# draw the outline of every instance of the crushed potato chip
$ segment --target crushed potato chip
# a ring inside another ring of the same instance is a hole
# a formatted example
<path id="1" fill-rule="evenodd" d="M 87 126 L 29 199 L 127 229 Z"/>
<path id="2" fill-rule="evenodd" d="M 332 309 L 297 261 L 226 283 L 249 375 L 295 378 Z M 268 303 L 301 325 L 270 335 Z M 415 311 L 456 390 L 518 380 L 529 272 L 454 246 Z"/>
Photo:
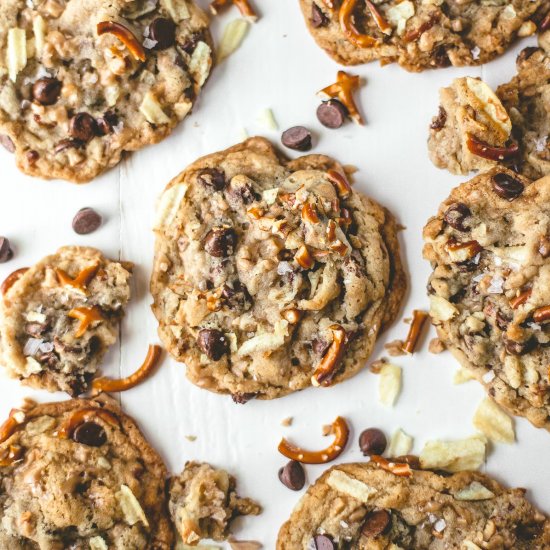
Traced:
<path id="1" fill-rule="evenodd" d="M 159 199 L 156 210 L 156 218 L 154 228 L 159 229 L 170 226 L 175 219 L 181 202 L 187 193 L 188 185 L 183 183 L 178 183 L 180 184 L 174 185 L 163 192 Z"/>
<path id="2" fill-rule="evenodd" d="M 219 45 L 217 55 L 218 62 L 220 63 L 239 48 L 249 29 L 250 23 L 244 19 L 235 19 L 227 24 L 223 32 L 222 38 Z"/>
<path id="3" fill-rule="evenodd" d="M 334 489 L 365 503 L 369 501 L 370 497 L 378 491 L 359 480 L 348 475 L 340 470 L 333 470 L 327 478 L 327 484 Z"/>
<path id="4" fill-rule="evenodd" d="M 410 0 L 406 0 L 388 9 L 386 13 L 389 22 L 394 27 L 395 27 L 398 34 L 402 34 L 404 32 L 408 19 L 414 16 L 415 12 L 414 4 Z"/>
<path id="5" fill-rule="evenodd" d="M 170 120 L 163 110 L 162 107 L 153 93 L 149 90 L 145 95 L 141 105 L 139 109 L 148 122 L 155 125 L 166 124 L 170 122 Z"/>
<path id="6" fill-rule="evenodd" d="M 394 433 L 391 438 L 387 451 L 388 457 L 397 457 L 405 455 L 410 454 L 413 446 L 413 439 L 410 435 L 406 434 L 403 430 L 399 428 Z"/>
<path id="7" fill-rule="evenodd" d="M 208 77 L 209 75 L 212 64 L 211 54 L 212 50 L 208 44 L 200 40 L 195 48 L 188 66 L 189 70 L 193 75 L 198 86 L 202 86 Z"/>
<path id="8" fill-rule="evenodd" d="M 26 34 L 24 29 L 16 28 L 12 28 L 8 30 L 7 47 L 7 58 L 9 74 L 9 77 L 12 82 L 16 81 L 18 73 L 23 69 L 24 69 L 27 63 L 27 47 Z"/>
<path id="9" fill-rule="evenodd" d="M 47 29 L 47 25 L 44 19 L 39 15 L 33 19 L 33 29 L 35 46 L 35 50 L 37 57 L 41 56 L 45 44 L 45 40 Z"/>
<path id="10" fill-rule="evenodd" d="M 389 363 L 386 363 L 381 367 L 379 375 L 380 376 L 379 385 L 379 399 L 381 403 L 389 407 L 393 406 L 401 390 L 402 378 L 402 369 L 399 367 Z"/>
<path id="11" fill-rule="evenodd" d="M 134 525 L 141 521 L 145 527 L 150 527 L 146 516 L 138 500 L 128 486 L 123 484 L 120 489 L 116 494 L 116 497 L 126 521 L 130 525 Z"/>
<path id="12" fill-rule="evenodd" d="M 90 550 L 108 550 L 108 547 L 103 538 L 99 536 L 95 536 L 95 537 L 90 538 L 89 543 Z"/>
<path id="13" fill-rule="evenodd" d="M 487 441 L 483 436 L 477 435 L 465 439 L 449 441 L 434 440 L 426 443 L 419 457 L 422 468 L 429 469 L 444 470 L 452 473 L 467 470 L 477 470 L 483 463 L 485 458 Z"/>
<path id="14" fill-rule="evenodd" d="M 458 500 L 471 501 L 486 500 L 491 499 L 495 497 L 494 493 L 477 481 L 474 481 L 466 487 L 457 492 L 453 497 Z"/>
<path id="15" fill-rule="evenodd" d="M 473 425 L 491 440 L 496 442 L 509 443 L 513 443 L 515 439 L 515 433 L 512 418 L 505 413 L 491 398 L 485 398 L 478 407 L 473 418 Z"/>
<path id="16" fill-rule="evenodd" d="M 162 4 L 169 13 L 174 21 L 177 23 L 190 18 L 190 12 L 185 0 L 162 0 L 161 4 Z"/>
<path id="17" fill-rule="evenodd" d="M 276 121 L 272 110 L 268 108 L 260 112 L 258 118 L 258 122 L 263 126 L 268 129 L 273 130 L 278 130 L 278 125 Z"/>
<path id="18" fill-rule="evenodd" d="M 435 295 L 430 295 L 430 315 L 434 321 L 446 321 L 451 319 L 456 316 L 459 312 L 457 308 L 451 303 L 445 299 L 439 296 Z"/>
<path id="19" fill-rule="evenodd" d="M 279 348 L 284 345 L 286 336 L 288 336 L 288 321 L 282 320 L 275 323 L 273 333 L 266 333 L 255 336 L 243 343 L 237 352 L 239 356 L 250 355 L 251 353 L 258 352 L 272 351 Z"/>
<path id="20" fill-rule="evenodd" d="M 462 367 L 459 367 L 455 372 L 453 378 L 453 384 L 457 385 L 462 384 L 471 380 L 473 380 L 476 378 L 468 370 Z"/>

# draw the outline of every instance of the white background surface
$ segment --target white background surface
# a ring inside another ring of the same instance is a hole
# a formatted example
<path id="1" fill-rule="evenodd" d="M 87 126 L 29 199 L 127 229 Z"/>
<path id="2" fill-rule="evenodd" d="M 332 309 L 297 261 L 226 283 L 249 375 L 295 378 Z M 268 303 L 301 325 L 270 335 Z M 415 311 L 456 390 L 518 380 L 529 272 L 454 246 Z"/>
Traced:
<path id="1" fill-rule="evenodd" d="M 524 41 L 503 57 L 482 68 L 446 69 L 411 75 L 397 66 L 368 65 L 347 69 L 367 79 L 357 98 L 368 124 L 362 128 L 349 123 L 338 130 L 325 129 L 316 121 L 317 91 L 334 81 L 338 66 L 316 46 L 307 31 L 296 0 L 256 0 L 262 18 L 252 27 L 241 48 L 215 70 L 204 90 L 194 113 L 164 142 L 141 151 L 90 184 L 79 186 L 59 181 L 43 182 L 19 174 L 8 153 L 0 150 L 0 235 L 7 236 L 15 247 L 15 259 L 0 266 L 0 280 L 19 267 L 28 266 L 65 244 L 94 245 L 112 257 L 133 261 L 137 266 L 133 283 L 133 297 L 123 322 L 121 347 L 110 352 L 103 371 L 110 376 L 128 375 L 141 364 L 149 343 L 158 342 L 148 286 L 153 250 L 152 224 L 155 200 L 168 181 L 194 159 L 237 143 L 244 127 L 250 135 L 260 134 L 279 142 L 280 132 L 263 128 L 256 120 L 263 109 L 272 108 L 281 130 L 302 123 L 315 133 L 314 152 L 330 154 L 343 163 L 357 165 L 356 186 L 390 208 L 406 229 L 400 237 L 411 286 L 401 316 L 409 317 L 413 308 L 427 308 L 425 289 L 430 267 L 422 258 L 421 228 L 452 188 L 468 178 L 455 177 L 430 165 L 426 149 L 427 127 L 438 106 L 438 89 L 460 75 L 482 76 L 493 86 L 508 81 L 515 71 L 515 55 L 530 41 Z M 201 391 L 186 380 L 183 367 L 167 357 L 151 380 L 121 396 L 123 409 L 136 418 L 151 443 L 159 450 L 171 471 L 179 471 L 188 459 L 206 460 L 237 475 L 241 495 L 255 497 L 265 507 L 262 516 L 237 522 L 237 538 L 260 540 L 267 549 L 274 549 L 277 532 L 302 493 L 291 492 L 278 481 L 277 471 L 287 460 L 276 452 L 282 434 L 311 449 L 324 448 L 329 441 L 321 436 L 321 427 L 342 414 L 352 425 L 352 438 L 340 461 L 362 460 L 356 440 L 362 428 L 380 427 L 389 435 L 399 426 L 415 437 L 416 453 L 427 439 L 464 437 L 475 433 L 470 420 L 484 393 L 475 382 L 453 387 L 451 379 L 457 365 L 448 352 L 437 356 L 427 353 L 427 338 L 413 357 L 397 357 L 394 362 L 404 368 L 404 387 L 394 409 L 384 409 L 377 401 L 378 378 L 366 369 L 353 379 L 330 389 L 312 389 L 274 401 L 252 401 L 243 406 L 234 404 L 230 398 Z M 485 469 L 507 484 L 526 487 L 537 504 L 550 513 L 550 495 L 546 463 L 550 447 L 550 435 L 521 419 L 516 421 L 518 443 L 493 447 Z M 65 396 L 33 391 L 0 374 L 0 414 L 2 418 L 27 395 L 43 402 Z M 72 232 L 71 221 L 79 207 L 94 206 L 106 218 L 103 227 L 93 235 L 79 236 Z M 371 359 L 384 356 L 383 343 L 406 336 L 408 326 L 399 320 L 381 339 Z M 223 24 L 239 16 L 235 7 L 213 23 L 214 37 L 219 38 Z M 308 481 L 313 482 L 324 467 L 307 466 Z M 281 419 L 293 416 L 293 426 L 281 427 Z M 198 436 L 194 443 L 184 438 L 189 434 Z"/>

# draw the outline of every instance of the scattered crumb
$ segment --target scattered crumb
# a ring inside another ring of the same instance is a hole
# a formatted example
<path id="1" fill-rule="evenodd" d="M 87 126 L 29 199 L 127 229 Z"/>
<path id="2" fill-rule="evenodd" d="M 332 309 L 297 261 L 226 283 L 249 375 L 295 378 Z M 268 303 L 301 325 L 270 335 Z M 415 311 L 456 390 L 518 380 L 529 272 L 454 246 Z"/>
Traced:
<path id="1" fill-rule="evenodd" d="M 256 541 L 240 541 L 230 538 L 228 541 L 230 546 L 232 550 L 258 550 L 264 547 L 260 542 Z"/>
<path id="2" fill-rule="evenodd" d="M 322 434 L 323 436 L 327 436 L 331 434 L 333 430 L 332 427 L 333 426 L 329 424 L 327 425 L 323 425 L 322 428 Z"/>
<path id="3" fill-rule="evenodd" d="M 407 354 L 403 351 L 403 347 L 404 343 L 403 340 L 397 339 L 384 345 L 384 347 L 390 356 L 394 357 L 397 356 L 402 356 Z"/>
<path id="4" fill-rule="evenodd" d="M 379 374 L 382 368 L 388 361 L 387 359 L 383 357 L 383 358 L 377 360 L 372 363 L 369 368 L 371 372 L 375 374 Z"/>
<path id="5" fill-rule="evenodd" d="M 475 377 L 467 370 L 461 367 L 455 371 L 453 378 L 453 384 L 458 385 L 475 379 Z"/>
<path id="6" fill-rule="evenodd" d="M 403 231 L 407 229 L 408 228 L 400 223 L 398 223 L 397 226 L 397 230 L 399 231 Z"/>
<path id="7" fill-rule="evenodd" d="M 438 338 L 433 338 L 429 343 L 428 349 L 430 353 L 434 354 L 438 354 L 446 350 L 446 347 L 443 341 Z"/>
<path id="8" fill-rule="evenodd" d="M 281 421 L 281 425 L 285 427 L 288 427 L 292 425 L 293 421 L 293 417 L 286 417 Z"/>
<path id="9" fill-rule="evenodd" d="M 184 436 L 188 441 L 192 442 L 196 441 L 197 437 L 198 436 L 192 435 L 186 435 Z"/>
<path id="10" fill-rule="evenodd" d="M 406 324 L 411 324 L 412 320 L 412 318 L 411 317 L 407 317 L 403 319 L 403 322 Z"/>

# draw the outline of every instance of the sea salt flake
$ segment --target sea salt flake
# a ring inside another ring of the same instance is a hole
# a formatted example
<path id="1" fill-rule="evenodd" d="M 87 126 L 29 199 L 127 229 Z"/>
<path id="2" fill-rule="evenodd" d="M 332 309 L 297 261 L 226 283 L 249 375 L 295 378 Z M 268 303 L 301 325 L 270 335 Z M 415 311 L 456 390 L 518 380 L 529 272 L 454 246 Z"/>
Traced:
<path id="1" fill-rule="evenodd" d="M 480 55 L 480 48 L 477 46 L 471 49 L 472 58 L 475 60 L 478 60 Z"/>
<path id="2" fill-rule="evenodd" d="M 24 348 L 23 349 L 23 354 L 26 356 L 33 356 L 36 354 L 43 342 L 43 339 L 29 338 L 25 344 Z"/>
<path id="3" fill-rule="evenodd" d="M 496 376 L 494 371 L 490 370 L 482 376 L 482 380 L 486 383 L 488 383 L 492 381 Z"/>

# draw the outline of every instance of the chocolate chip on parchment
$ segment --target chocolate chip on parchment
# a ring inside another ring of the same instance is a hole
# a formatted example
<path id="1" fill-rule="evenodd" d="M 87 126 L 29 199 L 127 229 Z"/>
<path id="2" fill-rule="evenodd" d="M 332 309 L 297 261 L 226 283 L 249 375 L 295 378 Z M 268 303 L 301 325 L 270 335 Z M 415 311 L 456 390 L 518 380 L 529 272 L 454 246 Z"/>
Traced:
<path id="1" fill-rule="evenodd" d="M 11 247 L 10 243 L 8 239 L 4 237 L 0 237 L 0 263 L 5 263 L 13 258 L 13 251 Z"/>
<path id="2" fill-rule="evenodd" d="M 217 169 L 211 168 L 206 168 L 197 173 L 197 181 L 201 184 L 206 188 L 210 188 L 216 191 L 220 191 L 225 188 L 226 184 L 225 174 L 221 171 Z"/>
<path id="3" fill-rule="evenodd" d="M 455 203 L 446 210 L 444 214 L 444 219 L 448 225 L 459 231 L 464 232 L 468 231 L 468 228 L 464 225 L 466 220 L 471 216 L 471 212 L 469 208 L 465 204 L 461 203 Z"/>
<path id="4" fill-rule="evenodd" d="M 76 442 L 93 447 L 100 447 L 107 441 L 107 437 L 105 431 L 102 426 L 90 421 L 87 421 L 79 425 L 75 430 L 72 437 Z"/>
<path id="5" fill-rule="evenodd" d="M 86 207 L 79 210 L 74 217 L 72 223 L 73 230 L 78 234 L 82 235 L 91 233 L 98 229 L 101 225 L 102 221 L 101 215 L 92 208 Z"/>
<path id="6" fill-rule="evenodd" d="M 331 537 L 327 535 L 315 535 L 313 538 L 313 546 L 315 550 L 335 550 L 336 547 Z"/>
<path id="7" fill-rule="evenodd" d="M 384 533 L 389 526 L 391 521 L 391 516 L 389 512 L 383 508 L 379 510 L 374 510 L 366 516 L 362 529 L 362 535 L 371 538 L 375 538 Z"/>
<path id="8" fill-rule="evenodd" d="M 227 351 L 228 349 L 228 341 L 224 333 L 216 329 L 201 329 L 198 334 L 197 339 L 197 344 L 209 359 L 216 361 L 220 360 Z"/>
<path id="9" fill-rule="evenodd" d="M 167 49 L 175 44 L 176 26 L 173 20 L 166 18 L 156 18 L 151 23 L 149 27 L 149 39 L 154 40 L 156 43 L 153 49 L 160 50 Z"/>
<path id="10" fill-rule="evenodd" d="M 345 123 L 348 112 L 346 107 L 339 101 L 335 99 L 331 99 L 322 103 L 321 103 L 317 109 L 316 114 L 319 121 L 322 125 L 328 128 L 335 129 L 340 128 Z"/>
<path id="11" fill-rule="evenodd" d="M 282 132 L 281 141 L 283 145 L 291 149 L 299 151 L 309 151 L 312 146 L 312 139 L 311 132 L 306 128 L 302 126 L 294 126 Z"/>
<path id="12" fill-rule="evenodd" d="M 511 201 L 521 195 L 524 189 L 524 185 L 520 181 L 505 173 L 501 172 L 496 174 L 492 178 L 493 191 L 502 198 Z"/>
<path id="13" fill-rule="evenodd" d="M 33 84 L 32 93 L 34 100 L 42 105 L 47 106 L 55 104 L 59 97 L 62 88 L 62 84 L 58 79 L 47 77 L 45 77 L 38 80 Z"/>
<path id="14" fill-rule="evenodd" d="M 217 229 L 212 229 L 206 236 L 204 244 L 204 247 L 207 253 L 212 256 L 218 258 L 227 257 L 233 254 L 237 241 L 237 236 L 235 232 L 232 228 L 221 228 Z"/>
<path id="15" fill-rule="evenodd" d="M 279 470 L 278 475 L 281 482 L 288 488 L 294 491 L 299 491 L 305 486 L 305 472 L 301 463 L 292 459 L 283 467 Z"/>
<path id="16" fill-rule="evenodd" d="M 15 149 L 15 145 L 9 136 L 4 134 L 0 134 L 0 145 L 1 145 L 10 153 L 15 153 L 16 147 Z"/>
<path id="17" fill-rule="evenodd" d="M 387 441 L 386 437 L 382 431 L 376 428 L 370 428 L 365 430 L 360 434 L 359 441 L 359 446 L 364 455 L 381 455 L 385 450 L 387 445 Z"/>
<path id="18" fill-rule="evenodd" d="M 81 141 L 82 142 L 89 142 L 98 132 L 97 122 L 92 116 L 85 112 L 82 112 L 75 115 L 70 119 L 69 126 L 69 133 L 71 137 Z"/>
<path id="19" fill-rule="evenodd" d="M 321 9 L 317 4 L 313 2 L 312 5 L 310 20 L 311 24 L 314 28 L 318 28 L 326 26 L 329 20 L 328 19 Z"/>

